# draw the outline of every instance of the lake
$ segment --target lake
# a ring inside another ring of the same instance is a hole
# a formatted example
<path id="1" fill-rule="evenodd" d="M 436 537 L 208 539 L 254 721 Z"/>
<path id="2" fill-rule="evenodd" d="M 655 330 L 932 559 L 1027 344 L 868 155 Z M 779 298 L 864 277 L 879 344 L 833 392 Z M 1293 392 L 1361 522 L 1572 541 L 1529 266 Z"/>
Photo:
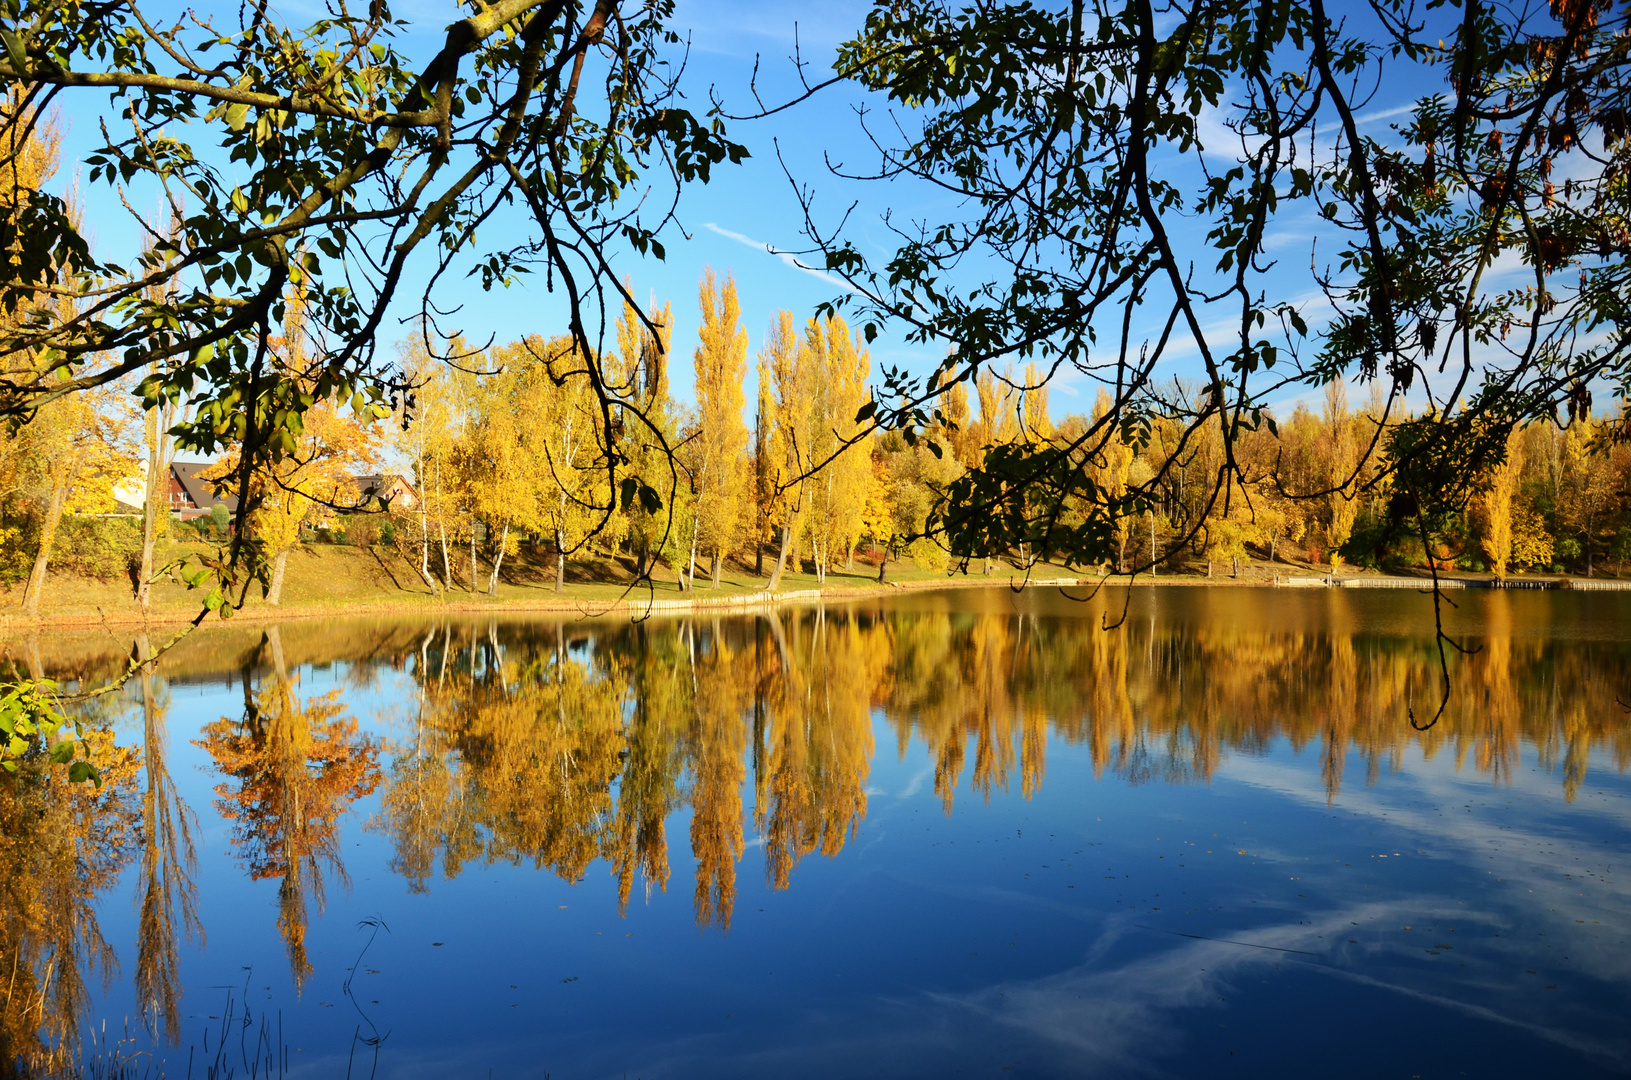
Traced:
<path id="1" fill-rule="evenodd" d="M 1147 586 L 1083 601 L 1049 590 L 966 589 L 754 614 L 626 619 L 339 620 L 207 629 L 93 710 L 106 785 L 96 797 L 35 775 L 0 788 L 4 1000 L 0 1052 L 37 1074 L 69 1056 L 131 1076 L 667 1078 L 671 1077 L 1624 1076 L 1631 1067 L 1631 710 L 1631 594 L 1466 591 L 1446 611 L 1451 699 L 1435 724 L 1442 686 L 1430 597 L 1408 592 Z M 169 634 L 99 631 L 13 640 L 2 651 L 12 669 L 98 685 Z"/>

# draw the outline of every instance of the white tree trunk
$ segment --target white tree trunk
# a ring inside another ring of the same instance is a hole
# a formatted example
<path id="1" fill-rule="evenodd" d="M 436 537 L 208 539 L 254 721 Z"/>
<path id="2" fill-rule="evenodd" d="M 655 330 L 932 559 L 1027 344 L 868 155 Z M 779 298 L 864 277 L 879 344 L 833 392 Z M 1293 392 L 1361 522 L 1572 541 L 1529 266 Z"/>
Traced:
<path id="1" fill-rule="evenodd" d="M 267 602 L 270 606 L 279 606 L 281 601 L 281 594 L 285 578 L 286 566 L 289 549 L 285 548 L 277 553 L 274 559 L 272 575 L 266 598 Z"/>
<path id="2" fill-rule="evenodd" d="M 509 527 L 507 522 L 502 531 L 497 551 L 493 559 L 493 563 L 488 586 L 488 594 L 496 597 L 498 580 L 500 569 L 505 552 Z"/>
<path id="3" fill-rule="evenodd" d="M 50 555 L 70 480 L 77 471 L 77 452 L 66 462 L 53 478 L 53 483 L 41 531 L 40 546 L 25 590 L 23 608 L 29 618 L 37 618 L 47 572 Z"/>
<path id="4" fill-rule="evenodd" d="M 430 589 L 433 595 L 439 595 L 441 591 L 440 585 L 429 570 L 429 556 L 430 550 L 427 515 L 422 510 L 419 514 L 421 522 L 421 557 L 419 568 L 422 578 Z"/>
<path id="5" fill-rule="evenodd" d="M 564 588 L 565 557 L 564 529 L 557 526 L 556 533 L 557 561 L 555 591 L 559 594 Z"/>

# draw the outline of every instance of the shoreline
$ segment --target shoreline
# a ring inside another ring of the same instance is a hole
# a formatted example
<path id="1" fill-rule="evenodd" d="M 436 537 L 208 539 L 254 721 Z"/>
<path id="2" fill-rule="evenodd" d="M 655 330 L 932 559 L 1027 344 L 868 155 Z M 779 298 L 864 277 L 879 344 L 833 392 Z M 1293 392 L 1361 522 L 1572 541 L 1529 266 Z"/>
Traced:
<path id="1" fill-rule="evenodd" d="M 596 618 L 624 615 L 634 618 L 673 612 L 755 610 L 794 604 L 839 602 L 901 595 L 907 592 L 975 588 L 1006 588 L 1016 592 L 1034 588 L 1175 587 L 1331 588 L 1431 590 L 1432 578 L 1367 574 L 1329 576 L 1305 572 L 1233 578 L 1178 574 L 1168 576 L 1020 577 L 957 575 L 868 584 L 846 583 L 819 588 L 800 588 L 769 593 L 759 590 L 718 595 L 649 595 L 634 587 L 624 596 L 600 600 L 581 597 L 484 599 L 439 599 L 427 596 L 333 604 L 296 604 L 274 607 L 258 604 L 237 610 L 229 620 L 206 619 L 200 628 L 226 623 L 259 625 L 327 618 L 519 614 L 562 615 Z M 104 610 L 49 613 L 30 620 L 11 610 L 0 611 L 0 638 L 23 632 L 108 628 L 180 627 L 196 618 L 197 609 L 169 608 L 149 612 Z M 1631 591 L 1631 580 L 1619 579 L 1555 577 L 1509 579 L 1498 585 L 1492 577 L 1440 577 L 1440 589 L 1500 589 L 1566 591 Z"/>

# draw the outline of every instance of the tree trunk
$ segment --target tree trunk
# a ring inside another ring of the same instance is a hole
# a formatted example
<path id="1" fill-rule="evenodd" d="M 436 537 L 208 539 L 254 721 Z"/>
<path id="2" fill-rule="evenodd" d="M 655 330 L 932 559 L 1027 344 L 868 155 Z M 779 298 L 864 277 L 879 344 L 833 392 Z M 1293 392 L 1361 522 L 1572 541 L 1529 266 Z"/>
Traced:
<path id="1" fill-rule="evenodd" d="M 1152 509 L 1149 513 L 1150 535 L 1150 561 L 1151 577 L 1158 576 L 1156 532 L 1155 522 Z"/>
<path id="2" fill-rule="evenodd" d="M 695 578 L 698 534 L 697 528 L 694 526 L 685 569 L 683 576 L 685 580 L 683 591 L 689 592 L 694 591 L 694 582 Z"/>
<path id="3" fill-rule="evenodd" d="M 791 523 L 782 525 L 782 537 L 778 557 L 769 582 L 766 587 L 767 591 L 774 591 L 778 589 L 784 572 L 789 550 L 791 538 Z"/>
<path id="4" fill-rule="evenodd" d="M 499 573 L 506 547 L 509 526 L 507 522 L 502 531 L 497 551 L 494 557 L 487 591 L 490 596 L 496 597 Z"/>
<path id="5" fill-rule="evenodd" d="M 149 609 L 154 553 L 156 548 L 158 517 L 160 512 L 159 499 L 161 492 L 160 467 L 162 453 L 156 450 L 149 455 L 149 473 L 143 517 L 143 542 L 138 574 L 136 597 L 139 606 L 144 613 Z"/>
<path id="6" fill-rule="evenodd" d="M 470 562 L 471 566 L 469 592 L 473 595 L 476 591 L 478 576 L 475 527 L 476 523 L 472 522 L 470 540 Z"/>
<path id="7" fill-rule="evenodd" d="M 558 527 L 556 531 L 557 561 L 557 568 L 555 587 L 555 592 L 560 593 L 564 588 L 565 555 L 564 530 Z"/>
<path id="8" fill-rule="evenodd" d="M 884 548 L 883 556 L 880 561 L 877 582 L 881 584 L 885 583 L 885 576 L 888 561 L 893 549 L 894 543 L 892 539 Z"/>
<path id="9" fill-rule="evenodd" d="M 1209 579 L 1213 577 L 1213 561 L 1209 558 L 1207 564 L 1207 576 Z"/>
<path id="10" fill-rule="evenodd" d="M 52 489 L 41 531 L 40 546 L 25 590 L 23 606 L 26 615 L 31 618 L 37 618 L 55 534 L 59 524 L 69 482 L 77 469 L 77 453 L 68 460 L 53 479 Z"/>
<path id="11" fill-rule="evenodd" d="M 713 559 L 711 578 L 711 587 L 716 590 L 720 587 L 720 583 L 721 571 L 724 557 L 722 551 L 716 549 Z"/>
<path id="12" fill-rule="evenodd" d="M 136 598 L 141 609 L 145 613 L 150 605 L 151 581 L 153 574 L 153 564 L 157 535 L 157 519 L 156 508 L 151 503 L 144 510 L 143 542 L 138 573 L 137 593 Z"/>
<path id="13" fill-rule="evenodd" d="M 281 601 L 281 594 L 285 578 L 286 564 L 290 548 L 284 548 L 278 552 L 274 559 L 271 579 L 265 601 L 271 606 L 279 606 Z"/>
<path id="14" fill-rule="evenodd" d="M 421 522 L 421 557 L 419 569 L 422 578 L 430 589 L 433 596 L 440 593 L 440 586 L 429 570 L 429 555 L 430 551 L 427 516 L 421 511 L 420 516 Z"/>
<path id="15" fill-rule="evenodd" d="M 450 556 L 445 527 L 445 522 L 439 522 L 439 535 L 441 552 L 444 571 L 444 578 L 450 590 L 453 586 L 453 578 L 451 570 Z"/>

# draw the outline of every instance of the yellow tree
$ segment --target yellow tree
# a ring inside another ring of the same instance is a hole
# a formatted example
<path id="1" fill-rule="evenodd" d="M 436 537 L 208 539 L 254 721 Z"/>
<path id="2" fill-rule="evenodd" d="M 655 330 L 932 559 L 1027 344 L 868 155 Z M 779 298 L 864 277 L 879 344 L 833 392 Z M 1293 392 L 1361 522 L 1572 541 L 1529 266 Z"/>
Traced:
<path id="1" fill-rule="evenodd" d="M 891 500 L 889 480 L 885 463 L 876 454 L 868 453 L 869 468 L 862 511 L 861 526 L 863 535 L 872 538 L 874 555 L 879 542 L 889 543 L 894 535 L 895 508 Z"/>
<path id="2" fill-rule="evenodd" d="M 699 549 L 712 553 L 712 585 L 718 587 L 723 559 L 736 548 L 741 532 L 747 496 L 747 433 L 743 418 L 748 337 L 739 324 L 739 306 L 734 278 L 728 275 L 720 289 L 710 268 L 701 280 L 699 300 L 702 314 L 699 345 L 694 354 L 698 417 L 695 456 L 697 474 L 693 481 L 697 496 L 693 530 L 692 556 Z"/>
<path id="3" fill-rule="evenodd" d="M 392 426 L 392 447 L 409 464 L 420 500 L 412 512 L 418 524 L 419 541 L 418 573 L 434 594 L 452 584 L 446 541 L 446 464 L 451 460 L 458 418 L 451 369 L 430 355 L 422 326 L 415 326 L 415 332 L 397 344 L 398 365 L 415 390 L 402 402 L 403 412 Z M 433 520 L 441 540 L 443 577 L 439 580 L 430 570 Z"/>
<path id="4" fill-rule="evenodd" d="M 1611 510 L 1615 487 L 1608 454 L 1600 443 L 1599 424 L 1588 413 L 1573 417 L 1564 434 L 1562 453 L 1562 473 L 1557 518 L 1559 546 L 1566 553 L 1565 558 L 1582 558 L 1586 577 L 1593 576 L 1598 533 Z"/>
<path id="5" fill-rule="evenodd" d="M 760 354 L 761 380 L 768 374 L 772 387 L 769 483 L 775 495 L 768 516 L 781 535 L 778 557 L 766 589 L 778 589 L 792 547 L 803 526 L 806 504 L 806 483 L 803 475 L 810 469 L 812 441 L 810 399 L 811 381 L 791 311 L 779 310 Z"/>
<path id="6" fill-rule="evenodd" d="M 113 390 L 104 389 L 76 402 L 74 394 L 43 406 L 10 442 L 7 455 L 17 457 L 15 477 L 33 497 L 37 548 L 24 590 L 23 607 L 28 618 L 38 617 L 57 531 L 65 513 L 111 510 L 111 486 L 115 479 L 128 474 L 134 462 L 123 447 L 127 417 L 113 405 Z M 23 234 L 18 221 L 56 171 L 62 132 L 55 116 L 25 106 L 15 87 L 0 100 L 0 151 L 6 163 L 0 170 L 0 214 L 13 238 Z M 29 297 L 26 305 L 0 314 L 0 330 L 69 319 L 76 313 L 72 281 L 58 281 L 52 292 Z M 74 191 L 66 197 L 68 217 L 77 227 L 81 213 Z M 43 363 L 45 358 L 22 352 L 13 357 L 13 367 Z M 24 253 L 15 248 L 0 254 L 8 268 L 20 265 Z"/>
<path id="7" fill-rule="evenodd" d="M 536 361 L 525 342 L 495 349 L 492 359 L 499 369 L 479 380 L 473 394 L 473 421 L 465 433 L 465 461 L 470 473 L 469 499 L 472 511 L 486 524 L 492 555 L 487 591 L 495 596 L 503 559 L 517 550 L 517 533 L 547 529 L 541 502 L 553 480 L 548 442 L 551 430 L 538 419 L 552 417 L 551 407 L 556 391 L 544 366 Z"/>
<path id="8" fill-rule="evenodd" d="M 623 452 L 627 458 L 627 476 L 658 494 L 663 505 L 653 512 L 638 499 L 622 511 L 628 520 L 627 538 L 635 556 L 637 577 L 649 573 L 664 549 L 673 544 L 674 511 L 678 493 L 678 477 L 662 443 L 673 446 L 676 435 L 669 398 L 667 364 L 673 321 L 671 306 L 666 303 L 659 309 L 653 301 L 644 322 L 633 308 L 626 306 L 617 328 L 621 393 L 627 403 L 623 408 Z"/>
<path id="9" fill-rule="evenodd" d="M 1133 449 L 1122 440 L 1119 424 L 1103 435 L 1100 449 L 1090 460 L 1090 471 L 1099 490 L 1102 503 L 1107 505 L 1122 498 L 1126 493 L 1134 455 Z M 1117 571 L 1125 568 L 1125 549 L 1136 520 L 1129 515 L 1113 514 L 1117 547 Z M 1110 395 L 1101 388 L 1096 399 L 1093 416 L 1095 424 L 1105 420 L 1111 408 Z"/>
<path id="10" fill-rule="evenodd" d="M 1010 443 L 1019 435 L 1019 427 L 1011 381 L 986 367 L 981 369 L 975 380 L 981 432 L 985 445 L 994 446 Z"/>
<path id="11" fill-rule="evenodd" d="M 854 548 L 863 532 L 866 487 L 873 471 L 869 446 L 857 440 L 860 428 L 854 417 L 866 399 L 870 364 L 869 353 L 853 339 L 845 321 L 835 314 L 808 323 L 803 349 L 810 388 L 811 460 L 818 471 L 811 481 L 808 529 L 815 571 L 822 582 L 840 551 L 852 565 Z"/>
<path id="12" fill-rule="evenodd" d="M 773 498 L 773 487 L 771 483 L 771 420 L 772 402 L 769 371 L 761 354 L 756 366 L 756 399 L 752 469 L 754 512 L 753 534 L 754 576 L 762 575 L 764 549 L 770 528 L 769 512 Z"/>
<path id="13" fill-rule="evenodd" d="M 1330 491 L 1325 497 L 1327 515 L 1324 540 L 1333 573 L 1340 567 L 1342 560 L 1339 550 L 1349 539 L 1359 508 L 1356 494 L 1359 478 L 1355 475 L 1359 452 L 1358 437 L 1354 416 L 1349 411 L 1345 383 L 1336 378 L 1326 386 L 1324 414 L 1326 462 L 1325 485 Z"/>
<path id="14" fill-rule="evenodd" d="M 1049 395 L 1045 377 L 1034 362 L 1027 362 L 1024 371 L 1024 386 L 1020 393 L 1018 421 L 1023 430 L 1023 437 L 1028 441 L 1045 442 L 1053 437 L 1055 428 L 1049 412 Z"/>
<path id="15" fill-rule="evenodd" d="M 540 527 L 554 536 L 556 551 L 556 592 L 564 588 L 566 555 L 581 544 L 597 520 L 591 507 L 596 500 L 596 485 L 601 477 L 595 454 L 600 421 L 588 375 L 588 363 L 576 350 L 570 338 L 558 338 L 545 343 L 528 338 L 529 349 L 544 362 L 533 370 L 532 380 L 538 411 L 534 421 L 541 436 L 537 443 L 543 454 L 536 474 Z"/>
<path id="16" fill-rule="evenodd" d="M 420 390 L 427 405 L 427 422 L 419 468 L 419 489 L 427 534 L 433 533 L 440 552 L 444 583 L 451 590 L 454 580 L 452 548 L 474 537 L 475 525 L 470 473 L 465 456 L 465 435 L 474 421 L 476 377 L 460 367 L 447 371 L 440 371 Z M 458 357 L 468 354 L 461 339 L 455 338 L 449 345 L 450 352 Z M 476 580 L 473 566 L 468 591 L 475 592 Z"/>
<path id="17" fill-rule="evenodd" d="M 959 381 L 946 385 L 943 380 L 948 377 L 946 372 L 938 370 L 932 378 L 932 388 L 942 391 L 937 407 L 942 421 L 936 425 L 940 437 L 958 461 L 968 468 L 978 465 L 978 434 L 971 424 L 971 419 L 967 383 Z M 954 346 L 951 355 L 956 355 Z"/>
<path id="18" fill-rule="evenodd" d="M 20 435 L 24 450 L 31 459 L 39 517 L 37 551 L 24 589 L 23 608 L 28 617 L 38 616 L 56 536 L 65 514 L 106 512 L 112 509 L 111 485 L 115 478 L 128 475 L 135 462 L 125 445 L 127 415 L 108 391 L 85 394 L 82 401 L 66 397 L 42 409 Z"/>
<path id="19" fill-rule="evenodd" d="M 1515 424 L 1507 437 L 1505 455 L 1501 463 L 1491 469 L 1485 486 L 1477 499 L 1483 523 L 1482 547 L 1490 562 L 1490 569 L 1499 580 L 1506 577 L 1513 550 L 1513 525 L 1514 501 L 1524 464 L 1522 432 Z"/>
<path id="20" fill-rule="evenodd" d="M 256 471 L 250 480 L 250 491 L 254 504 L 248 520 L 251 533 L 264 544 L 273 564 L 265 598 L 269 605 L 280 606 L 289 555 L 316 506 L 349 506 L 355 499 L 352 473 L 377 464 L 382 438 L 372 413 L 347 417 L 334 402 L 326 400 L 315 403 L 306 413 L 292 453 Z M 235 451 L 224 456 L 204 477 L 225 490 L 235 484 L 240 458 Z"/>

